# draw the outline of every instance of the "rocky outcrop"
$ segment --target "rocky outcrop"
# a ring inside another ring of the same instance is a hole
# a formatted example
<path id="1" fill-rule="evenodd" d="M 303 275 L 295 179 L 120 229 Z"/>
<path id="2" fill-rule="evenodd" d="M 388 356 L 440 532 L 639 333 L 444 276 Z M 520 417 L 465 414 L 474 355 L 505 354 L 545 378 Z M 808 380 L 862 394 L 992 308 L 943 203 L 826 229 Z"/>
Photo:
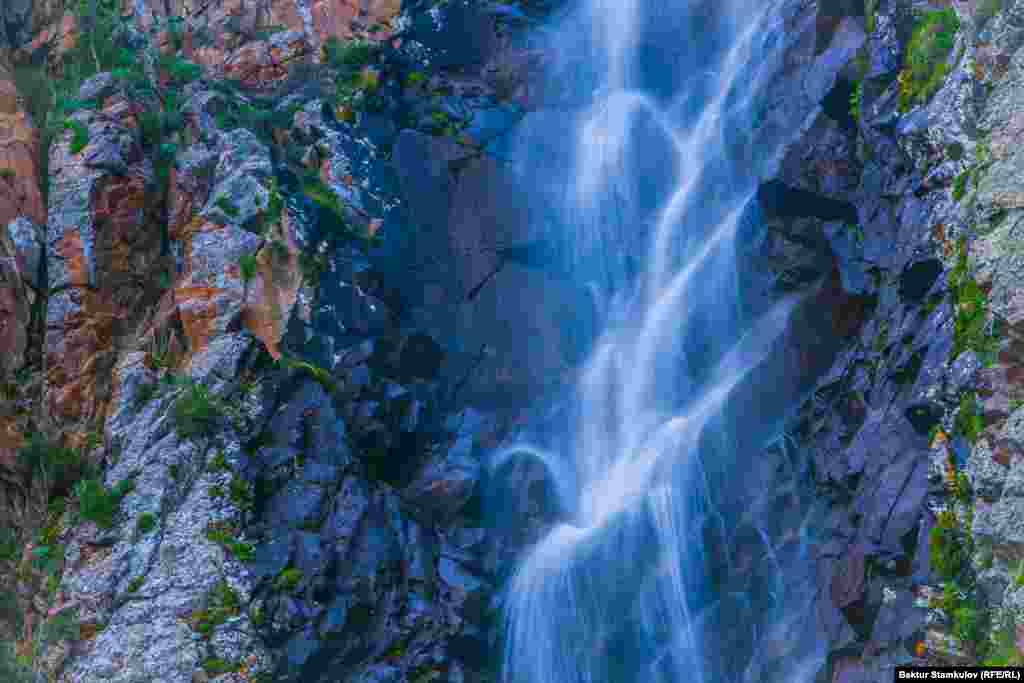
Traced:
<path id="1" fill-rule="evenodd" d="M 543 271 L 503 262 L 499 249 L 522 242 L 508 178 L 479 145 L 489 135 L 473 113 L 511 107 L 510 98 L 522 98 L 508 43 L 498 35 L 493 15 L 459 4 L 433 11 L 413 6 L 400 18 L 397 3 L 267 3 L 254 12 L 226 2 L 203 7 L 133 3 L 129 11 L 100 1 L 97 17 L 24 15 L 37 45 L 13 40 L 18 68 L 27 68 L 61 21 L 108 31 L 115 67 L 82 80 L 60 80 L 60 120 L 42 108 L 41 137 L 13 89 L 8 99 L 7 183 L 25 197 L 7 209 L 0 238 L 5 393 L 15 372 L 27 377 L 1 415 L 5 475 L 13 482 L 28 473 L 35 489 L 11 488 L 5 525 L 16 518 L 15 620 L 20 661 L 58 681 L 332 680 L 341 666 L 355 679 L 481 679 L 487 675 L 495 623 L 492 599 L 499 570 L 527 539 L 493 534 L 482 526 L 482 451 L 497 444 L 527 391 L 550 385 L 567 365 L 561 322 L 571 306 Z M 486 414 L 457 405 L 486 387 L 506 411 Z M 92 48 L 73 31 L 47 58 L 52 73 L 63 74 L 59 52 Z M 517 320 L 536 329 L 539 346 L 518 349 L 508 337 Z M 538 295 L 550 285 L 546 316 L 508 299 Z M 425 204 L 440 187 L 451 198 L 434 226 Z M 440 246 L 445 260 L 422 270 L 413 258 Z M 41 141 L 49 158 L 47 183 L 36 183 Z M 504 90 L 491 86 L 492 66 L 504 64 Z M 476 40 L 458 48 L 451 36 L 469 27 Z M 455 92 L 438 108 L 427 94 L 450 88 Z M 436 167 L 437 186 L 423 186 L 423 166 Z M 44 477 L 51 467 L 71 468 L 59 483 Z M 441 298 L 421 285 L 441 273 Z M 540 478 L 524 465 L 507 476 Z"/>
<path id="2" fill-rule="evenodd" d="M 1019 663 L 1013 608 L 1014 508 L 1012 489 L 1006 490 L 1016 451 L 1011 403 L 1017 399 L 1013 260 L 1005 249 L 1012 241 L 1012 151 L 1004 136 L 1012 129 L 1010 59 L 1019 45 L 1013 3 L 995 12 L 971 5 L 953 5 L 960 28 L 951 23 L 952 50 L 932 53 L 928 67 L 944 75 L 934 95 L 906 104 L 908 52 L 920 48 L 919 27 L 940 17 L 940 8 L 920 8 L 917 17 L 901 2 L 880 2 L 868 7 L 868 46 L 844 75 L 853 118 L 844 125 L 845 112 L 836 109 L 805 132 L 802 151 L 781 163 L 786 184 L 856 209 L 824 231 L 841 273 L 844 290 L 870 295 L 873 305 L 856 341 L 841 351 L 831 369 L 821 377 L 793 423 L 794 432 L 813 462 L 818 491 L 829 502 L 817 557 L 822 628 L 829 635 L 830 655 L 822 675 L 835 680 L 886 680 L 895 664 L 914 663 Z M 804 202 L 838 212 L 838 204 Z"/>
<path id="3" fill-rule="evenodd" d="M 556 514 L 541 466 L 524 462 L 488 473 L 482 456 L 506 439 L 565 415 L 523 408 L 570 376 L 586 345 L 592 301 L 580 285 L 556 272 L 499 150 L 510 132 L 542 124 L 566 97 L 540 86 L 546 55 L 518 38 L 550 4 L 271 1 L 99 4 L 99 19 L 41 3 L 9 2 L 0 13 L 0 481 L 0 525 L 20 529 L 0 556 L 15 584 L 18 653 L 38 671 L 61 681 L 338 680 L 489 681 L 496 637 L 496 596 L 506 569 Z M 900 663 L 1020 661 L 1018 630 L 1024 623 L 1020 578 L 1021 320 L 1016 128 L 1020 7 L 1011 2 L 992 16 L 958 2 L 952 50 L 931 56 L 942 86 L 922 101 L 900 75 L 917 20 L 900 0 L 859 3 L 793 1 L 782 18 L 788 49 L 752 138 L 784 145 L 758 196 L 765 227 L 744 256 L 753 308 L 796 290 L 805 296 L 781 352 L 784 377 L 766 379 L 801 403 L 782 444 L 770 447 L 723 502 L 740 519 L 735 570 L 722 579 L 723 594 L 769 587 L 756 562 L 764 542 L 749 513 L 779 520 L 772 548 L 781 562 L 802 557 L 802 525 L 816 502 L 817 542 L 798 584 L 801 609 L 757 644 L 730 638 L 711 644 L 727 668 L 756 646 L 765 670 L 798 656 L 805 642 L 828 643 L 821 680 L 886 680 Z M 61 80 L 60 116 L 37 121 L 15 73 L 43 59 L 55 76 L 81 39 L 76 26 L 108 27 L 115 60 L 85 80 Z M 483 492 L 494 483 L 513 507 L 503 527 L 484 516 Z M 811 489 L 790 468 L 794 443 L 810 469 Z M 714 559 L 728 541 L 709 528 L 705 544 Z M 737 602 L 721 608 L 733 616 L 769 606 Z"/>

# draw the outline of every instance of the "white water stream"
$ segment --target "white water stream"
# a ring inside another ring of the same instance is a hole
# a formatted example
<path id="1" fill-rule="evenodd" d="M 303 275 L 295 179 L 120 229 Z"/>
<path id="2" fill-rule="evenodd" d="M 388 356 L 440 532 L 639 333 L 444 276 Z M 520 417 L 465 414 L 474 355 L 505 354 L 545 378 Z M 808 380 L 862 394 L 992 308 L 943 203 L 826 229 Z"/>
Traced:
<path id="1" fill-rule="evenodd" d="M 735 452 L 734 432 L 747 428 L 728 409 L 731 398 L 776 343 L 796 302 L 782 301 L 755 322 L 742 320 L 737 280 L 736 245 L 760 177 L 773 150 L 746 151 L 740 131 L 752 127 L 761 92 L 780 68 L 778 3 L 769 0 L 585 0 L 554 29 L 552 42 L 562 53 L 553 75 L 567 88 L 593 87 L 593 96 L 574 113 L 573 135 L 548 143 L 563 148 L 565 182 L 553 177 L 549 187 L 562 216 L 560 240 L 578 272 L 590 272 L 607 298 L 601 330 L 576 388 L 577 423 L 570 427 L 568 452 L 550 452 L 536 445 L 517 445 L 495 454 L 495 466 L 517 457 L 535 457 L 547 466 L 565 516 L 524 557 L 508 584 L 503 675 L 504 683 L 707 683 L 720 680 L 722 667 L 708 665 L 709 629 L 731 628 L 721 616 L 701 534 L 711 520 L 723 528 L 722 538 L 729 539 L 731 523 L 714 508 L 709 471 L 726 472 L 748 454 Z M 764 541 L 762 561 L 775 582 L 782 581 L 782 568 L 760 519 L 753 524 Z M 781 680 L 801 680 L 821 664 L 814 660 L 794 662 Z M 778 630 L 783 620 L 775 614 L 774 623 L 735 625 L 739 628 Z M 631 249 L 636 261 L 632 277 L 626 275 Z M 750 664 L 743 678 L 754 680 L 756 665 Z M 749 603 L 762 596 L 740 596 Z"/>

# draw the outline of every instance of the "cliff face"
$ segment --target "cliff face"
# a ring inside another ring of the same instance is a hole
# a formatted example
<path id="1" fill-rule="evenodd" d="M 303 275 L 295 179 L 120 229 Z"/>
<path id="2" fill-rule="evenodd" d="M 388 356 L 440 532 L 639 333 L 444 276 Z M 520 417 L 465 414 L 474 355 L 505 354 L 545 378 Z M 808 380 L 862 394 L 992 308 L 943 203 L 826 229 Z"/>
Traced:
<path id="1" fill-rule="evenodd" d="M 495 149 L 526 118 L 553 109 L 564 95 L 542 86 L 546 54 L 528 38 L 555 3 L 280 0 L 191 2 L 87 0 L 78 4 L 6 2 L 0 13 L 0 438 L 4 638 L 14 641 L 20 663 L 62 681 L 485 680 L 491 678 L 501 577 L 552 516 L 541 468 L 519 463 L 503 474 L 507 526 L 484 519 L 484 454 L 518 430 L 535 399 L 570 378 L 580 344 L 563 320 L 582 316 L 590 301 L 573 283 L 508 255 L 536 244 L 517 188 Z M 815 609 L 800 623 L 832 651 L 820 680 L 884 680 L 898 662 L 1015 659 L 1022 626 L 1020 468 L 1022 272 L 1017 251 L 1016 52 L 1024 40 L 1024 9 L 1009 1 L 929 7 L 922 3 L 794 0 L 786 5 L 786 69 L 767 100 L 758 135 L 794 138 L 758 195 L 767 229 L 746 255 L 753 302 L 797 289 L 808 293 L 780 360 L 801 406 L 788 431 L 814 467 L 814 498 L 827 503 L 809 576 Z M 803 515 L 782 514 L 798 497 L 768 473 L 785 455 L 771 450 L 732 503 L 759 487 L 784 523 L 778 537 L 794 533 Z M 789 655 L 780 632 L 773 657 Z"/>
<path id="2" fill-rule="evenodd" d="M 1021 39 L 1020 9 L 1015 2 L 939 4 L 867 2 L 864 19 L 869 38 L 863 51 L 846 68 L 837 88 L 823 103 L 823 115 L 788 155 L 779 178 L 785 185 L 855 207 L 855 216 L 836 221 L 806 216 L 787 219 L 787 231 L 826 237 L 845 291 L 869 296 L 869 313 L 854 340 L 843 349 L 802 406 L 791 431 L 813 460 L 817 490 L 828 503 L 817 560 L 822 625 L 832 648 L 825 676 L 837 681 L 885 680 L 895 665 L 909 661 L 940 663 L 1019 663 L 1023 654 L 1019 533 L 1022 509 L 1013 482 L 1020 463 L 1020 273 L 1014 253 L 1016 213 L 1012 102 L 1020 88 L 1015 73 Z"/>
<path id="3" fill-rule="evenodd" d="M 5 3 L 2 85 L 2 263 L 3 406 L 5 630 L 21 664 L 64 681 L 335 680 L 340 670 L 353 680 L 481 678 L 489 666 L 494 576 L 528 537 L 528 525 L 506 537 L 483 530 L 481 516 L 481 451 L 495 444 L 522 404 L 514 396 L 557 379 L 566 362 L 558 317 L 572 294 L 537 270 L 499 268 L 495 250 L 523 241 L 508 180 L 482 148 L 534 105 L 529 76 L 539 57 L 516 47 L 511 35 L 543 7 L 508 8 L 508 16 L 457 3 L 441 8 L 385 2 L 135 3 L 121 5 L 102 0 L 63 8 Z M 536 473 L 519 466 L 523 520 L 538 516 Z M 509 341 L 508 328 L 537 329 L 534 346 L 522 350 Z M 462 409 L 467 394 L 493 411 Z M 541 311 L 515 302 L 544 301 Z"/>

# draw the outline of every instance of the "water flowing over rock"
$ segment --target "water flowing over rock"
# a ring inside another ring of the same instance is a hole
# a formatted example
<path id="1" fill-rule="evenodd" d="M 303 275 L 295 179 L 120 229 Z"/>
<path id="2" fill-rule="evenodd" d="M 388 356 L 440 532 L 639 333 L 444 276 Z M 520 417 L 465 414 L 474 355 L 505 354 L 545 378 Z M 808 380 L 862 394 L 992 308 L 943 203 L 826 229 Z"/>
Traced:
<path id="1" fill-rule="evenodd" d="M 1024 419 L 1019 114 L 1024 2 L 531 0 L 39 0 L 0 3 L 0 679 L 16 683 L 361 682 L 543 683 L 889 681 L 900 664 L 1024 664 L 1022 566 Z"/>

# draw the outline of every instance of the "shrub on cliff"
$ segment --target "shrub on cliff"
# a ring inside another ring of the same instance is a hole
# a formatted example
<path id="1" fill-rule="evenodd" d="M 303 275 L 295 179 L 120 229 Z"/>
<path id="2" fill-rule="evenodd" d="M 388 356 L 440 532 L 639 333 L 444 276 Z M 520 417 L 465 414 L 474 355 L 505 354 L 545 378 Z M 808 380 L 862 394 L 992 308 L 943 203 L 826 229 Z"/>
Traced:
<path id="1" fill-rule="evenodd" d="M 989 306 L 987 296 L 973 277 L 969 269 L 966 242 L 962 239 L 957 246 L 957 262 L 948 275 L 948 282 L 953 301 L 955 313 L 954 324 L 954 344 L 951 358 L 955 359 L 964 351 L 973 350 L 987 367 L 993 360 L 998 349 L 999 330 L 995 320 L 990 324 Z"/>
<path id="2" fill-rule="evenodd" d="M 959 575 L 967 560 L 968 555 L 964 546 L 958 521 L 955 514 L 950 511 L 943 511 L 938 517 L 936 525 L 931 530 L 929 538 L 929 557 L 931 569 L 944 581 L 951 581 Z"/>
<path id="3" fill-rule="evenodd" d="M 9 683 L 29 683 L 36 680 L 31 670 L 16 659 L 13 642 L 0 642 L 0 679 Z"/>
<path id="4" fill-rule="evenodd" d="M 212 428 L 217 420 L 222 417 L 223 411 L 220 405 L 211 395 L 206 387 L 196 384 L 189 384 L 174 405 L 172 412 L 172 419 L 179 434 L 186 438 L 191 438 L 208 433 Z"/>
<path id="5" fill-rule="evenodd" d="M 83 519 L 95 522 L 101 528 L 109 528 L 113 526 L 113 519 L 119 507 L 122 498 L 134 488 L 134 482 L 130 479 L 126 479 L 113 488 L 108 490 L 98 479 L 86 479 L 76 483 L 75 492 L 79 505 L 79 514 Z"/>
<path id="6" fill-rule="evenodd" d="M 951 8 L 928 12 L 921 14 L 905 51 L 904 66 L 899 75 L 900 91 L 900 111 L 907 111 L 913 106 L 926 103 L 942 85 L 950 69 L 947 60 L 953 47 L 956 34 L 959 29 L 959 20 L 955 10 Z"/>
<path id="7" fill-rule="evenodd" d="M 42 482 L 44 490 L 48 493 L 58 490 L 67 490 L 74 480 L 85 473 L 87 466 L 79 452 L 62 446 L 58 443 L 37 435 L 30 438 L 26 444 L 18 451 L 18 461 L 31 472 L 33 477 Z"/>

